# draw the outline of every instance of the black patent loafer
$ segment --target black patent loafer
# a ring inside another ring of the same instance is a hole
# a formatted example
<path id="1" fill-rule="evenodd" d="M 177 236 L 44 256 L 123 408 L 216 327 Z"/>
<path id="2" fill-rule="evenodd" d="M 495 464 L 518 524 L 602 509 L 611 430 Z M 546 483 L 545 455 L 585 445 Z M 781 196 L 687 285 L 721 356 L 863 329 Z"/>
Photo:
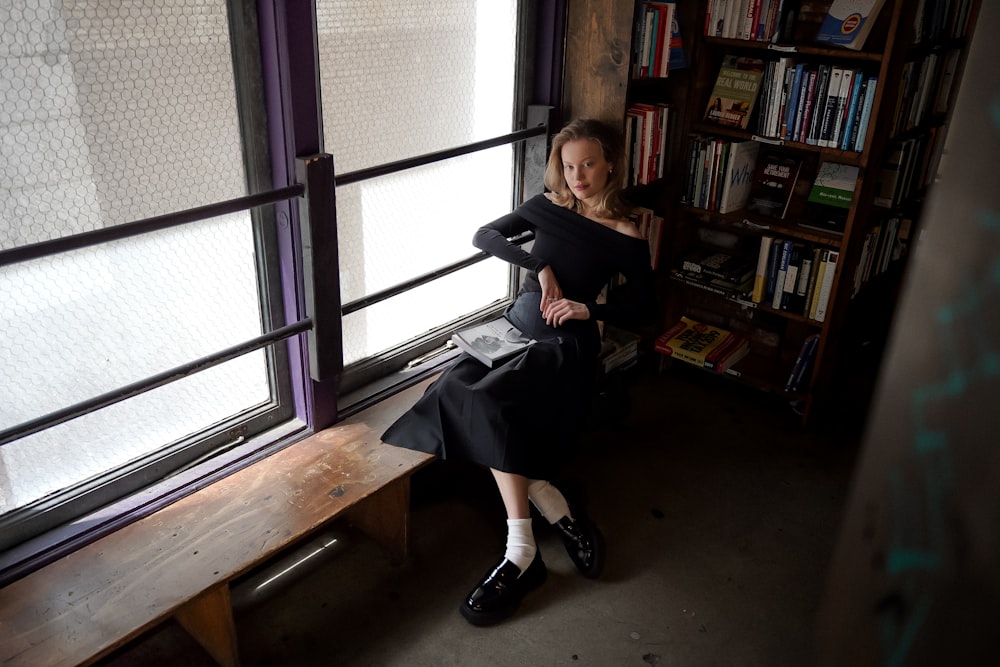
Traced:
<path id="1" fill-rule="evenodd" d="M 592 578 L 599 577 L 603 569 L 605 558 L 605 548 L 603 536 L 597 527 L 584 516 L 577 514 L 577 518 L 572 520 L 567 517 L 562 517 L 556 524 L 568 554 L 577 568 L 585 577 Z"/>
<path id="2" fill-rule="evenodd" d="M 467 597 L 460 608 L 461 613 L 466 620 L 475 625 L 482 626 L 495 624 L 511 616 L 516 610 L 525 594 L 541 585 L 547 577 L 547 571 L 539 551 L 524 573 L 513 563 L 504 558 L 486 575 Z"/>

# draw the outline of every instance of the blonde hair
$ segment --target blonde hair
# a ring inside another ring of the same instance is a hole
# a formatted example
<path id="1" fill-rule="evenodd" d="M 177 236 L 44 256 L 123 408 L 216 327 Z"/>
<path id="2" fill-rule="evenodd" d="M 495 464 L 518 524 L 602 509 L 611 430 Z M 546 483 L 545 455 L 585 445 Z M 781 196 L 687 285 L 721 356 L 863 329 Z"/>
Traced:
<path id="1" fill-rule="evenodd" d="M 619 133 L 606 123 L 592 119 L 578 119 L 571 122 L 553 137 L 549 156 L 544 176 L 544 184 L 552 194 L 551 200 L 559 205 L 573 210 L 577 205 L 577 200 L 565 179 L 561 155 L 562 148 L 568 142 L 583 139 L 595 142 L 601 148 L 604 159 L 613 166 L 595 213 L 600 216 L 615 219 L 625 219 L 631 209 L 620 197 L 624 188 L 626 171 L 623 141 Z"/>

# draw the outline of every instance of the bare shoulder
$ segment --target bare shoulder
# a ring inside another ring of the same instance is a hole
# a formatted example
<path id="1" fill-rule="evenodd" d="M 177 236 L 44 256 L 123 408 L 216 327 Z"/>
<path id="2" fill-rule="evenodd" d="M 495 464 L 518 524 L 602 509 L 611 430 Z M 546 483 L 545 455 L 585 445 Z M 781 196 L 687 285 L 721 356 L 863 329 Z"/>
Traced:
<path id="1" fill-rule="evenodd" d="M 636 238 L 641 238 L 641 236 L 637 226 L 631 221 L 623 219 L 617 219 L 615 220 L 610 220 L 609 225 L 617 231 L 625 235 Z"/>

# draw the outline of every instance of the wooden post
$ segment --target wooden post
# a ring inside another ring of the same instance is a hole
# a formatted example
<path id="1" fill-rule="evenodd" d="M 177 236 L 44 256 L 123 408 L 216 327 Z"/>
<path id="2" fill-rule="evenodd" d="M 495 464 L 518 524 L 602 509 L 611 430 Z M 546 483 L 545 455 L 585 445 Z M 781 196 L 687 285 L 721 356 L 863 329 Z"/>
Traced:
<path id="1" fill-rule="evenodd" d="M 179 608 L 173 615 L 183 628 L 223 667 L 238 667 L 239 663 L 237 639 L 231 604 L 228 582 L 223 582 Z"/>
<path id="2" fill-rule="evenodd" d="M 619 128 L 623 121 L 628 86 L 634 0 L 573 0 L 568 6 L 563 118 L 568 120 L 585 117 L 604 120 Z"/>

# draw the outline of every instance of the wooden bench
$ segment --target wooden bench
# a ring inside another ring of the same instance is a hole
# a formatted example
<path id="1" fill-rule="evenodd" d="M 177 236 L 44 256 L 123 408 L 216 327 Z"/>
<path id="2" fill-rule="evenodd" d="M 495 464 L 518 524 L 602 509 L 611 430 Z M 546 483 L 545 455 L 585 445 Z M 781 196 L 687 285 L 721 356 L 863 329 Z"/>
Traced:
<path id="1" fill-rule="evenodd" d="M 411 474 L 432 460 L 431 456 L 382 444 L 378 438 L 386 424 L 411 402 L 420 385 L 354 418 L 313 435 L 0 589 L 0 665 L 29 667 L 90 664 L 173 616 L 221 665 L 239 665 L 237 638 L 230 601 L 230 582 L 337 518 L 345 519 L 390 550 L 394 558 L 406 557 Z"/>

